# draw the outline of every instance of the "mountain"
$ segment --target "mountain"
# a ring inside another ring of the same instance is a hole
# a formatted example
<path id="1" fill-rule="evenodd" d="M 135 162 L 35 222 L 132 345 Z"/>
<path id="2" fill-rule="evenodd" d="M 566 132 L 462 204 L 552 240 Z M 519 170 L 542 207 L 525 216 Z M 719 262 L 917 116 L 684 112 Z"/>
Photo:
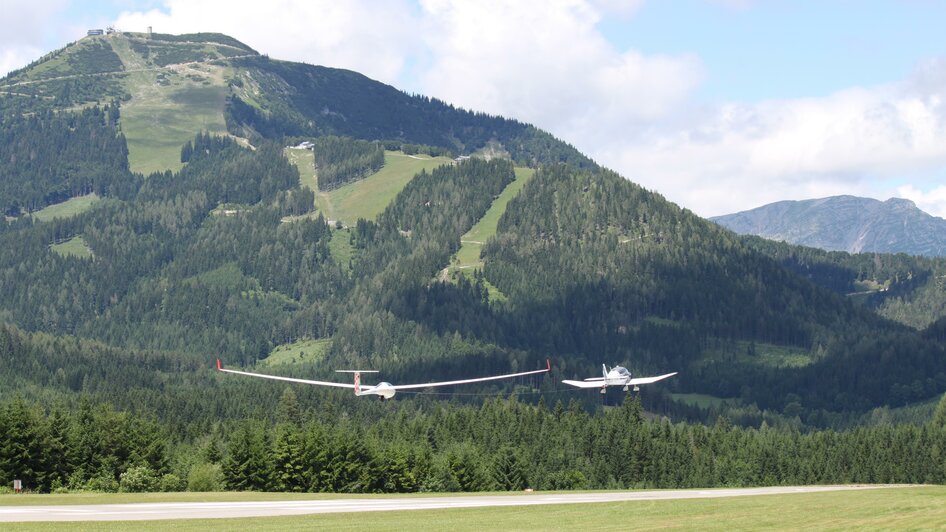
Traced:
<path id="1" fill-rule="evenodd" d="M 776 240 L 833 251 L 895 253 L 929 256 L 946 256 L 946 220 L 932 216 L 920 210 L 912 201 L 896 198 L 885 201 L 851 196 L 836 196 L 821 199 L 776 202 L 743 212 L 710 218 L 715 222 L 740 234 L 750 234 Z"/>
<path id="2" fill-rule="evenodd" d="M 337 367 L 379 367 L 390 381 L 500 372 L 534 366 L 549 357 L 561 378 L 594 376 L 602 363 L 624 362 L 638 372 L 680 370 L 679 378 L 645 397 L 646 407 L 669 415 L 707 420 L 724 413 L 737 423 L 797 426 L 843 426 L 875 409 L 927 401 L 946 390 L 946 357 L 937 320 L 945 313 L 934 293 L 941 265 L 894 256 L 820 255 L 796 246 L 779 247 L 740 237 L 595 164 L 575 148 L 526 123 L 453 107 L 443 101 L 406 93 L 351 71 L 269 59 L 225 35 L 204 33 L 176 36 L 125 33 L 82 39 L 1 80 L 0 197 L 6 215 L 0 231 L 0 320 L 11 325 L 10 344 L 28 344 L 39 334 L 43 345 L 72 344 L 89 356 L 74 357 L 90 374 L 40 361 L 5 366 L 0 389 L 21 389 L 46 400 L 93 389 L 109 402 L 144 408 L 164 385 L 182 397 L 203 392 L 191 375 L 196 362 L 222 356 L 231 364 L 253 365 L 277 353 L 289 353 L 274 371 L 297 376 L 328 375 Z M 884 297 L 897 295 L 905 316 L 923 315 L 923 327 L 905 325 L 848 295 L 860 282 Z M 100 361 L 118 350 L 130 360 L 159 361 L 148 377 L 126 378 Z M 236 386 L 227 389 L 226 417 L 264 408 Z M 216 421 L 188 399 L 186 411 L 192 431 Z M 562 393 L 550 378 L 537 390 L 555 400 Z M 161 417 L 179 419 L 174 404 L 162 401 Z M 921 312 L 910 298 L 924 290 L 931 294 Z M 27 358 L 42 350 L 13 347 L 6 351 Z M 710 408 L 690 404 L 694 394 L 711 399 Z M 85 198 L 80 207 L 63 209 L 66 199 Z M 598 398 L 574 397 L 593 410 Z M 503 388 L 538 393 L 522 383 Z M 50 207 L 71 215 L 51 216 Z"/>

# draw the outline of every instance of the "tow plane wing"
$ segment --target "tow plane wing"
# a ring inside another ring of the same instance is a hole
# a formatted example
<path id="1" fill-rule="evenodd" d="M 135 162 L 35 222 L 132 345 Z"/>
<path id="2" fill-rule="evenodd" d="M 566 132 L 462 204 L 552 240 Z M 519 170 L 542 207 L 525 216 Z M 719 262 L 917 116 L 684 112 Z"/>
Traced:
<path id="1" fill-rule="evenodd" d="M 670 373 L 658 376 L 633 378 L 631 374 L 626 368 L 619 366 L 609 369 L 604 365 L 602 365 L 602 377 L 598 377 L 588 378 L 581 381 L 573 380 L 563 380 L 562 383 L 584 389 L 596 388 L 600 389 L 601 393 L 605 393 L 607 386 L 624 386 L 624 391 L 628 391 L 632 386 L 636 392 L 640 384 L 649 384 L 674 376 L 677 372 Z"/>

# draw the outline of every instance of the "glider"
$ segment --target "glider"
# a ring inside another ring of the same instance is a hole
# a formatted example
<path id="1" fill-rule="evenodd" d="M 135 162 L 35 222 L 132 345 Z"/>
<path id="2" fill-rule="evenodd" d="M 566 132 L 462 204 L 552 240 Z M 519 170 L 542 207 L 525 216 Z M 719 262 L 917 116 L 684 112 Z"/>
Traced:
<path id="1" fill-rule="evenodd" d="M 501 375 L 458 380 L 417 384 L 395 385 L 388 382 L 381 382 L 376 385 L 361 385 L 361 373 L 379 373 L 374 370 L 337 370 L 336 373 L 354 373 L 354 379 L 353 384 L 292 378 L 233 370 L 223 368 L 219 359 L 217 359 L 217 371 L 254 377 L 322 386 L 353 389 L 355 396 L 376 395 L 383 400 L 392 398 L 399 390 L 409 390 L 448 386 L 497 380 L 551 372 L 550 361 L 547 359 L 547 368 L 538 370 Z"/>
<path id="2" fill-rule="evenodd" d="M 589 378 L 582 381 L 568 380 L 562 380 L 563 383 L 580 388 L 600 388 L 600 393 L 605 394 L 607 386 L 623 386 L 626 393 L 632 385 L 634 391 L 639 391 L 639 385 L 653 383 L 667 378 L 676 375 L 677 372 L 670 373 L 653 377 L 646 377 L 632 378 L 632 374 L 625 368 L 621 366 L 617 366 L 609 370 L 603 363 L 602 368 L 603 377 Z"/>

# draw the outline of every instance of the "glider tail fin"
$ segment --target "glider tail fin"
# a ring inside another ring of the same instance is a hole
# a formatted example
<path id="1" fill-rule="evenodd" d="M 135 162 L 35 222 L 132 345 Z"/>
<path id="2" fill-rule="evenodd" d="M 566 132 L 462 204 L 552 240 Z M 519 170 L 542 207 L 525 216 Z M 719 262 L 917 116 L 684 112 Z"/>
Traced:
<path id="1" fill-rule="evenodd" d="M 359 371 L 355 371 L 354 374 L 354 394 L 357 396 L 361 395 L 360 394 L 360 387 L 361 375 Z"/>

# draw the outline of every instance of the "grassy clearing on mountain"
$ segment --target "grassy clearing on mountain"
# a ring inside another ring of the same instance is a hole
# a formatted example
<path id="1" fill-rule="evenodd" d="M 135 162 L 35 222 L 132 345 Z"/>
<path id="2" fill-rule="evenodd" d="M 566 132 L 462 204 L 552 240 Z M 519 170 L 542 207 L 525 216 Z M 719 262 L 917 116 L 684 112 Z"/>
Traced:
<path id="1" fill-rule="evenodd" d="M 598 530 L 626 530 L 630 526 L 641 530 L 672 529 L 728 530 L 777 529 L 934 529 L 946 522 L 946 488 L 938 485 L 911 488 L 892 488 L 855 491 L 719 498 L 575 504 L 399 511 L 305 515 L 288 517 L 77 523 L 67 523 L 65 528 L 108 530 L 136 529 L 141 530 L 231 530 L 239 527 L 260 530 L 310 529 L 359 530 L 367 528 L 445 530 L 457 531 L 496 528 L 507 530 L 583 530 L 592 527 Z M 245 498 L 220 500 L 297 500 L 305 498 L 323 498 L 310 495 L 277 494 L 246 494 Z M 51 523 L 25 523 L 17 526 L 30 530 L 48 530 Z M 602 516 L 633 516 L 629 518 L 614 517 L 602 519 Z M 139 497 L 119 494 L 108 497 Z"/>
<path id="2" fill-rule="evenodd" d="M 674 400 L 680 402 L 693 406 L 704 408 L 717 407 L 722 406 L 726 399 L 704 394 L 688 393 L 678 393 L 670 395 Z"/>
<path id="3" fill-rule="evenodd" d="M 351 234 L 350 229 L 344 229 L 333 231 L 331 240 L 329 242 L 329 249 L 332 257 L 336 262 L 344 267 L 348 267 L 354 255 L 354 250 L 350 242 Z"/>
<path id="4" fill-rule="evenodd" d="M 93 255 L 90 249 L 82 237 L 83 236 L 76 236 L 66 241 L 51 245 L 50 250 L 64 257 L 71 256 L 82 258 L 91 258 Z"/>
<path id="5" fill-rule="evenodd" d="M 806 350 L 797 347 L 746 341 L 735 341 L 730 344 L 706 350 L 703 357 L 703 362 L 718 361 L 727 361 L 735 363 L 742 363 L 772 368 L 797 368 L 806 366 L 814 362 L 813 355 Z"/>
<path id="6" fill-rule="evenodd" d="M 316 204 L 328 220 L 339 220 L 348 225 L 352 225 L 360 218 L 374 220 L 416 174 L 424 170 L 429 172 L 439 166 L 452 163 L 451 159 L 444 157 L 431 157 L 423 155 L 406 155 L 401 152 L 385 151 L 385 163 L 381 170 L 364 179 L 341 187 L 331 192 L 319 192 L 316 197 Z"/>
<path id="7" fill-rule="evenodd" d="M 259 366 L 273 366 L 277 365 L 317 361 L 322 359 L 331 346 L 332 341 L 329 337 L 325 339 L 306 339 L 297 341 L 289 344 L 285 344 L 275 347 L 268 357 L 260 361 Z"/>
<path id="8" fill-rule="evenodd" d="M 499 219 L 505 211 L 510 200 L 518 195 L 527 182 L 534 174 L 535 170 L 530 168 L 515 168 L 516 179 L 505 188 L 501 194 L 497 197 L 484 215 L 466 234 L 461 237 L 461 247 L 455 256 L 455 260 L 451 266 L 451 273 L 459 271 L 481 268 L 483 263 L 480 257 L 480 251 L 487 240 L 496 234 Z"/>
<path id="9" fill-rule="evenodd" d="M 64 202 L 48 206 L 31 214 L 32 217 L 39 221 L 48 221 L 57 218 L 66 218 L 77 215 L 90 209 L 102 200 L 100 197 L 94 193 L 86 195 L 72 198 Z"/>
<path id="10" fill-rule="evenodd" d="M 157 171 L 178 170 L 183 166 L 180 160 L 181 146 L 197 132 L 204 131 L 222 135 L 227 134 L 222 112 L 227 93 L 226 87 L 197 87 L 188 82 L 181 85 L 190 85 L 168 90 L 165 95 L 155 94 L 134 99 L 122 108 L 122 128 L 127 140 L 129 151 L 129 164 L 132 171 L 146 174 Z"/>
<path id="11" fill-rule="evenodd" d="M 181 169 L 180 154 L 182 145 L 201 130 L 222 135 L 227 133 L 223 113 L 228 90 L 224 81 L 225 67 L 206 64 L 193 65 L 181 65 L 159 70 L 130 72 L 124 81 L 126 90 L 132 95 L 132 99 L 121 106 L 121 126 L 127 141 L 129 152 L 129 164 L 132 171 L 146 174 L 157 171 Z M 152 66 L 130 47 L 128 39 L 114 37 L 110 42 L 128 70 L 148 69 Z"/>
<path id="12" fill-rule="evenodd" d="M 258 282 L 247 278 L 243 274 L 238 265 L 234 262 L 229 262 L 219 267 L 185 279 L 185 281 L 193 281 L 201 284 L 218 288 L 235 288 L 244 286 L 249 282 L 258 286 Z"/>
<path id="13" fill-rule="evenodd" d="M 445 278 L 455 280 L 458 275 L 468 274 L 477 269 L 482 269 L 483 263 L 480 257 L 482 247 L 488 239 L 496 234 L 499 219 L 505 211 L 510 200 L 517 196 L 528 181 L 534 174 L 535 169 L 519 167 L 515 169 L 516 179 L 506 187 L 503 191 L 493 202 L 482 218 L 465 234 L 461 238 L 461 247 L 451 260 Z M 493 285 L 484 279 L 484 284 L 492 300 L 505 300 L 506 296 Z"/>
<path id="14" fill-rule="evenodd" d="M 307 187 L 316 193 L 319 189 L 318 188 L 314 164 L 314 155 L 312 149 L 294 148 L 286 148 L 285 152 L 289 161 L 296 165 L 299 171 L 301 186 Z"/>

